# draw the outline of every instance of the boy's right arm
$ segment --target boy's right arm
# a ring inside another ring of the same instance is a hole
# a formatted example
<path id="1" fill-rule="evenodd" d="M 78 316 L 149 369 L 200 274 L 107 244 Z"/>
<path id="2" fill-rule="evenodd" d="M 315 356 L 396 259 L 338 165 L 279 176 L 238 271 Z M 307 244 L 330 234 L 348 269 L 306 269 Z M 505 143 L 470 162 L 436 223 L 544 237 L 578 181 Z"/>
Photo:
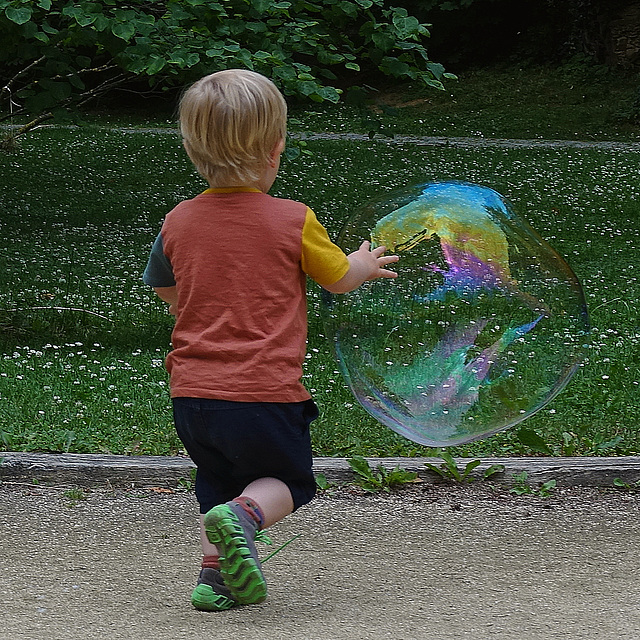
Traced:
<path id="1" fill-rule="evenodd" d="M 153 245 L 146 268 L 143 275 L 143 281 L 147 284 L 151 286 L 159 297 L 170 305 L 169 310 L 169 314 L 176 315 L 178 298 L 172 266 L 164 253 L 162 234 L 159 233 Z"/>
<path id="2" fill-rule="evenodd" d="M 358 250 L 348 255 L 349 269 L 343 277 L 332 285 L 323 285 L 324 288 L 332 293 L 346 293 L 354 290 L 367 281 L 379 278 L 397 278 L 397 273 L 383 268 L 387 265 L 398 261 L 399 257 L 395 255 L 384 256 L 387 247 L 381 246 L 371 250 L 369 241 L 364 241 Z"/>
<path id="3" fill-rule="evenodd" d="M 176 315 L 177 309 L 177 302 L 178 300 L 177 289 L 176 285 L 171 287 L 154 287 L 154 290 L 159 297 L 165 302 L 169 304 L 169 313 L 172 315 Z"/>

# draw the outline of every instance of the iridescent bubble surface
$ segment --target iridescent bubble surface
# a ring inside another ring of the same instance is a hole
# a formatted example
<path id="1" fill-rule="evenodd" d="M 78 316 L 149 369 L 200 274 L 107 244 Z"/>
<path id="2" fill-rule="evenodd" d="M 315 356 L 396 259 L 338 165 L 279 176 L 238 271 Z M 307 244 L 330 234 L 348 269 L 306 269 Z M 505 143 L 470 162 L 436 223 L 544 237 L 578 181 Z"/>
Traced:
<path id="1" fill-rule="evenodd" d="M 451 446 L 479 439 L 518 424 L 548 403 L 567 383 L 583 357 L 589 332 L 588 314 L 582 288 L 571 268 L 494 190 L 470 183 L 442 182 L 413 187 L 388 195 L 357 210 L 347 222 L 336 242 L 347 252 L 355 250 L 365 238 L 401 257 L 392 267 L 400 276 L 394 280 L 381 279 L 366 284 L 350 294 L 326 296 L 323 312 L 325 327 L 334 344 L 341 370 L 359 403 L 380 422 L 413 441 L 430 446 Z"/>

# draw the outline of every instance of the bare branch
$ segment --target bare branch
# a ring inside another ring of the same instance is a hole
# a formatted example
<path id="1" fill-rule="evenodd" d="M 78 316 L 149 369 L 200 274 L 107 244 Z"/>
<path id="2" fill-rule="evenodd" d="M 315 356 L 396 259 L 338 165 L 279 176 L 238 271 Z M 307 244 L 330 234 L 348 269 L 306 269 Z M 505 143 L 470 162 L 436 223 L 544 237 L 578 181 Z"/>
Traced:
<path id="1" fill-rule="evenodd" d="M 24 68 L 17 72 L 0 90 L 0 100 L 4 99 L 5 93 L 11 93 L 11 87 L 14 82 L 22 75 L 26 73 L 32 68 L 46 59 L 44 55 L 39 58 L 40 59 L 35 60 L 28 65 Z"/>
<path id="2" fill-rule="evenodd" d="M 80 76 L 78 75 L 89 73 L 98 73 L 103 71 L 107 71 L 119 68 L 118 65 L 112 64 L 107 63 L 99 67 L 91 68 L 84 68 L 64 75 L 60 75 L 52 76 L 51 80 L 56 80 L 69 78 L 75 75 Z"/>
<path id="3" fill-rule="evenodd" d="M 124 74 L 119 74 L 119 75 L 107 80 L 106 80 L 96 87 L 81 94 L 77 99 L 76 105 L 80 106 L 122 84 L 129 78 Z M 66 104 L 70 104 L 73 100 L 70 98 Z"/>
<path id="4" fill-rule="evenodd" d="M 31 131 L 44 122 L 54 117 L 51 112 L 41 114 L 30 122 L 20 127 L 16 130 L 0 140 L 0 149 L 8 150 L 15 147 L 17 138 Z"/>
<path id="5" fill-rule="evenodd" d="M 0 122 L 5 122 L 3 121 L 9 120 L 15 117 L 20 116 L 26 113 L 26 109 L 25 108 L 21 108 L 17 110 L 12 112 L 7 113 L 6 115 L 0 116 Z"/>
<path id="6" fill-rule="evenodd" d="M 92 100 L 123 84 L 129 78 L 124 74 L 119 74 L 115 76 L 105 80 L 97 86 L 78 95 L 73 95 L 66 99 L 59 102 L 56 106 L 59 108 L 64 108 L 74 104 L 78 107 L 82 106 Z M 53 118 L 54 114 L 49 111 L 39 115 L 28 123 L 16 129 L 0 141 L 0 149 L 10 149 L 14 147 L 17 139 L 21 136 L 31 131 L 36 128 L 44 122 Z M 18 112 L 11 114 L 0 119 L 2 121 L 8 118 L 25 112 L 23 109 Z M 116 68 L 105 65 L 104 68 Z"/>

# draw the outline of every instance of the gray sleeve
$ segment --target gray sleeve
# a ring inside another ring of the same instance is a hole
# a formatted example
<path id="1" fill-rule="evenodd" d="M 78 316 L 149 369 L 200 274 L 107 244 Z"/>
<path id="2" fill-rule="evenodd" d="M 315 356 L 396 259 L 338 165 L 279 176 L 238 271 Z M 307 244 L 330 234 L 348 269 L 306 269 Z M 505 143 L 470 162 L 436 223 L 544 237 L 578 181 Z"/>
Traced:
<path id="1" fill-rule="evenodd" d="M 153 287 L 170 287 L 176 284 L 171 263 L 164 253 L 162 235 L 159 233 L 152 247 L 148 262 L 142 277 L 144 283 Z"/>

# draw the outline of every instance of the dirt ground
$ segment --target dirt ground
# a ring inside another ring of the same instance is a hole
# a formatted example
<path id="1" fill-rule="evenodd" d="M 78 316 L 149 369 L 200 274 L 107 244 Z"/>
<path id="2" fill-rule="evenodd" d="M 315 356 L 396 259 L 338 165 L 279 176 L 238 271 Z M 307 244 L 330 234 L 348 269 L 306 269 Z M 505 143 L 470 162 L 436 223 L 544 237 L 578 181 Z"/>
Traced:
<path id="1" fill-rule="evenodd" d="M 299 536 L 264 565 L 270 596 L 264 604 L 217 613 L 195 611 L 188 602 L 199 564 L 196 503 L 192 493 L 147 489 L 119 490 L 95 489 L 79 493 L 60 488 L 4 483 L 0 485 L 0 636 L 7 640 L 61 640 L 94 638 L 144 640 L 251 640 L 265 637 L 271 640 L 486 639 L 587 639 L 636 640 L 640 638 L 639 493 L 581 488 L 558 490 L 549 498 L 517 495 L 479 483 L 471 486 L 417 485 L 389 495 L 368 496 L 351 489 L 340 489 L 317 499 L 270 530 L 275 546 Z"/>

